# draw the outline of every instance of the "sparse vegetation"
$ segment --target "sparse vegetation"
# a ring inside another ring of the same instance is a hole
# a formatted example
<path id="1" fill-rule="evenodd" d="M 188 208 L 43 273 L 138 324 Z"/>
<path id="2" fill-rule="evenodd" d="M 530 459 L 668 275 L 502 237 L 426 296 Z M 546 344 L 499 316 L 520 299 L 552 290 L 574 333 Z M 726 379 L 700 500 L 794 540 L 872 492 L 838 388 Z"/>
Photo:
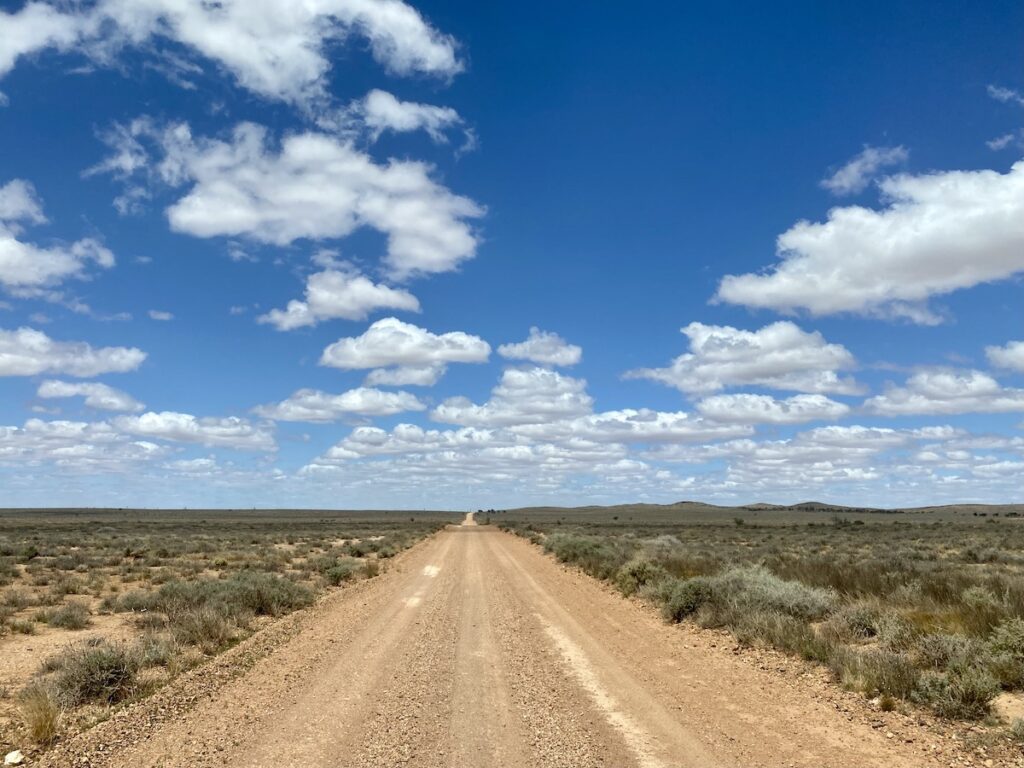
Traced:
<path id="1" fill-rule="evenodd" d="M 933 513 L 875 514 L 857 510 L 830 514 L 809 504 L 807 510 L 745 509 L 742 518 L 719 512 L 685 514 L 648 508 L 634 516 L 628 508 L 583 511 L 569 515 L 563 510 L 528 510 L 504 513 L 500 526 L 541 545 L 559 560 L 615 585 L 625 595 L 637 595 L 655 604 L 669 622 L 693 621 L 701 626 L 727 628 L 744 644 L 769 646 L 827 665 L 840 684 L 874 698 L 889 709 L 904 701 L 926 706 L 945 718 L 976 719 L 988 716 L 993 698 L 1001 691 L 1024 691 L 1024 529 L 1021 522 L 947 510 Z"/>
<path id="2" fill-rule="evenodd" d="M 187 512 L 63 511 L 0 513 L 0 655 L 4 643 L 17 642 L 17 635 L 67 633 L 67 642 L 41 645 L 38 672 L 26 667 L 0 683 L 11 688 L 10 705 L 0 705 L 0 732 L 18 723 L 32 741 L 46 747 L 62 729 L 74 728 L 87 711 L 105 708 L 147 693 L 164 681 L 237 643 L 266 621 L 310 605 L 318 593 L 358 579 L 375 577 L 389 558 L 453 520 L 453 516 L 425 512 L 416 516 L 382 513 L 286 512 Z"/>

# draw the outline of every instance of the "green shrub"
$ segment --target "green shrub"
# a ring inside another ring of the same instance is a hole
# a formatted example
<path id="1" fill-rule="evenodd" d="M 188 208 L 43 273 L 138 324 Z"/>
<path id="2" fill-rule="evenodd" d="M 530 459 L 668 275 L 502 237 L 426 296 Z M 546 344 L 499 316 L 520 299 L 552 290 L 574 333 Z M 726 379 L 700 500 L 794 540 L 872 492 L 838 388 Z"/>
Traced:
<path id="1" fill-rule="evenodd" d="M 135 644 L 135 650 L 140 666 L 144 668 L 159 666 L 168 667 L 175 662 L 180 653 L 180 648 L 173 637 L 163 633 L 147 632 Z"/>
<path id="2" fill-rule="evenodd" d="M 55 670 L 53 683 L 57 699 L 65 706 L 75 706 L 85 703 L 113 703 L 128 697 L 134 689 L 136 676 L 139 666 L 138 659 L 128 646 L 103 640 L 91 640 L 67 650 L 55 660 L 48 663 L 48 667 Z"/>
<path id="3" fill-rule="evenodd" d="M 40 618 L 50 626 L 70 630 L 79 630 L 88 627 L 91 623 L 90 612 L 84 604 L 75 602 L 67 604 L 59 608 L 41 613 Z"/>
<path id="4" fill-rule="evenodd" d="M 9 629 L 15 634 L 32 635 L 36 634 L 37 629 L 35 622 L 24 620 L 11 620 L 8 625 Z"/>
<path id="5" fill-rule="evenodd" d="M 880 611 L 876 605 L 863 602 L 858 602 L 844 606 L 835 612 L 821 627 L 821 635 L 837 642 L 847 643 L 860 641 L 875 637 L 878 633 Z"/>
<path id="6" fill-rule="evenodd" d="M 663 589 L 658 593 L 661 599 L 662 613 L 666 619 L 677 623 L 692 615 L 713 599 L 714 595 L 711 580 L 706 577 L 696 577 L 691 579 L 677 579 L 670 582 L 665 582 Z"/>
<path id="7" fill-rule="evenodd" d="M 354 579 L 361 569 L 361 561 L 351 558 L 346 558 L 336 561 L 322 572 L 324 577 L 329 584 L 333 586 L 337 586 L 343 583 Z"/>
<path id="8" fill-rule="evenodd" d="M 598 537 L 591 537 L 558 533 L 544 539 L 544 550 L 552 552 L 559 561 L 576 565 L 595 578 L 610 580 L 627 559 L 627 555 L 610 540 Z"/>
<path id="9" fill-rule="evenodd" d="M 917 639 L 912 652 L 917 664 L 925 669 L 941 671 L 953 664 L 960 663 L 978 656 L 980 649 L 976 642 L 964 636 L 945 633 L 935 633 L 921 636 Z"/>
<path id="10" fill-rule="evenodd" d="M 1024 620 L 1014 617 L 995 627 L 984 647 L 986 665 L 991 673 L 996 677 L 1003 688 L 1010 689 L 1018 689 L 1024 686 Z"/>
<path id="11" fill-rule="evenodd" d="M 877 623 L 877 636 L 880 647 L 890 651 L 901 652 L 909 650 L 920 635 L 919 630 L 910 622 L 898 613 L 891 611 L 880 613 Z"/>
<path id="12" fill-rule="evenodd" d="M 976 634 L 982 635 L 988 632 L 1001 621 L 1005 613 L 1005 607 L 996 595 L 985 587 L 979 586 L 967 588 L 961 595 L 961 610 L 964 624 L 967 629 Z"/>
<path id="13" fill-rule="evenodd" d="M 230 646 L 237 638 L 239 631 L 238 625 L 219 611 L 210 607 L 188 608 L 174 615 L 170 624 L 170 631 L 176 642 L 197 647 L 205 653 L 212 654 Z"/>
<path id="14" fill-rule="evenodd" d="M 1000 692 L 999 683 L 988 671 L 976 665 L 958 664 L 952 667 L 949 672 L 926 672 L 921 676 L 912 697 L 915 701 L 928 705 L 940 716 L 952 719 L 980 719 L 988 715 L 992 699 Z"/>
<path id="15" fill-rule="evenodd" d="M 650 584 L 655 584 L 666 579 L 668 575 L 663 567 L 646 559 L 633 559 L 620 568 L 615 577 L 615 584 L 624 596 L 629 596 L 635 594 L 642 588 Z"/>

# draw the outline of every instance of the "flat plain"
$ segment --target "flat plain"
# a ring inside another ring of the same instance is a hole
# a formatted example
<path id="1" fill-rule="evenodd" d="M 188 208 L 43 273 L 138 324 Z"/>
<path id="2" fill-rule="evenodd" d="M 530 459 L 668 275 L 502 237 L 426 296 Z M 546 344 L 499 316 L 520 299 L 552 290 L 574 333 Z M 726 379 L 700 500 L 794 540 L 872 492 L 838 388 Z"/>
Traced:
<path id="1" fill-rule="evenodd" d="M 16 574 L 4 588 L 33 596 L 6 621 L 32 621 L 38 634 L 0 637 L 4 659 L 27 642 L 40 644 L 6 679 L 4 746 L 23 748 L 38 765 L 143 766 L 386 766 L 923 766 L 1024 764 L 1012 727 L 1019 685 L 1010 674 L 1020 660 L 1006 630 L 1020 620 L 1016 600 L 1024 531 L 1016 509 L 943 509 L 885 513 L 817 508 L 730 509 L 685 505 L 447 513 L 204 512 L 144 514 L 135 512 L 7 513 L 0 543 Z M 90 675 L 66 672 L 77 648 L 94 648 L 114 644 L 131 679 L 122 691 L 117 675 L 104 677 L 100 697 L 74 702 L 65 687 Z M 44 749 L 27 740 L 25 692 L 40 689 L 57 701 L 53 743 Z M 69 630 L 34 616 L 85 599 L 90 627 Z M 975 710 L 947 709 L 969 671 L 987 678 Z M 52 603 L 56 571 L 81 579 L 86 588 Z M 229 624 L 229 633 L 211 643 L 196 615 L 210 612 Z M 56 560 L 103 549 L 107 560 L 58 570 Z M 25 562 L 26 551 L 8 553 L 11 546 L 41 550 Z M 160 559 L 136 575 L 147 556 Z"/>

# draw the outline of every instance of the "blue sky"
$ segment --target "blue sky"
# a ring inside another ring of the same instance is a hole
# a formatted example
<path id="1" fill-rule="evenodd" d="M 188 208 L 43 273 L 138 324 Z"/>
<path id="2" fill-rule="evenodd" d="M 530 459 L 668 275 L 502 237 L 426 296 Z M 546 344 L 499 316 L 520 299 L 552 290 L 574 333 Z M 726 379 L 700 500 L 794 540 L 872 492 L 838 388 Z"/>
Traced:
<path id="1" fill-rule="evenodd" d="M 1024 49 L 1024 9 L 1012 2 L 729 5 L 664 4 L 655 15 L 616 5 L 319 0 L 310 3 L 99 0 L 93 3 L 0 2 L 0 473 L 5 505 L 457 507 L 703 499 L 724 502 L 823 500 L 889 506 L 961 501 L 1018 501 L 1024 465 Z"/>

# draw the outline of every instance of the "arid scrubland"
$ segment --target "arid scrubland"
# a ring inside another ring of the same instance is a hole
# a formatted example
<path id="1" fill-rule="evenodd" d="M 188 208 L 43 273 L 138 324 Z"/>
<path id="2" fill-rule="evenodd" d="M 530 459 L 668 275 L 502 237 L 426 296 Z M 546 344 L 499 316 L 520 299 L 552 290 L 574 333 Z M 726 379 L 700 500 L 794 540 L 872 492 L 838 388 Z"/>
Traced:
<path id="1" fill-rule="evenodd" d="M 29 742 L 46 746 L 65 731 L 104 719 L 116 705 L 145 696 L 176 675 L 236 643 L 268 621 L 313 603 L 318 594 L 353 580 L 374 577 L 390 557 L 455 519 L 452 515 L 400 512 L 382 513 L 173 511 L 63 511 L 0 512 L 0 750 Z"/>
<path id="2" fill-rule="evenodd" d="M 781 510 L 718 510 L 682 505 L 674 508 L 634 507 L 586 510 L 519 510 L 496 515 L 494 522 L 537 543 L 560 560 L 614 585 L 624 596 L 636 595 L 655 604 L 667 620 L 730 630 L 741 644 L 770 646 L 828 666 L 838 683 L 876 699 L 882 709 L 915 705 L 926 707 L 945 718 L 970 720 L 991 717 L 997 696 L 1012 711 L 1017 703 L 1010 694 L 1024 690 L 1024 521 L 1013 512 L 944 509 L 895 513 L 839 513 Z M 1024 723 L 1010 716 L 1010 725 L 1024 737 Z"/>

